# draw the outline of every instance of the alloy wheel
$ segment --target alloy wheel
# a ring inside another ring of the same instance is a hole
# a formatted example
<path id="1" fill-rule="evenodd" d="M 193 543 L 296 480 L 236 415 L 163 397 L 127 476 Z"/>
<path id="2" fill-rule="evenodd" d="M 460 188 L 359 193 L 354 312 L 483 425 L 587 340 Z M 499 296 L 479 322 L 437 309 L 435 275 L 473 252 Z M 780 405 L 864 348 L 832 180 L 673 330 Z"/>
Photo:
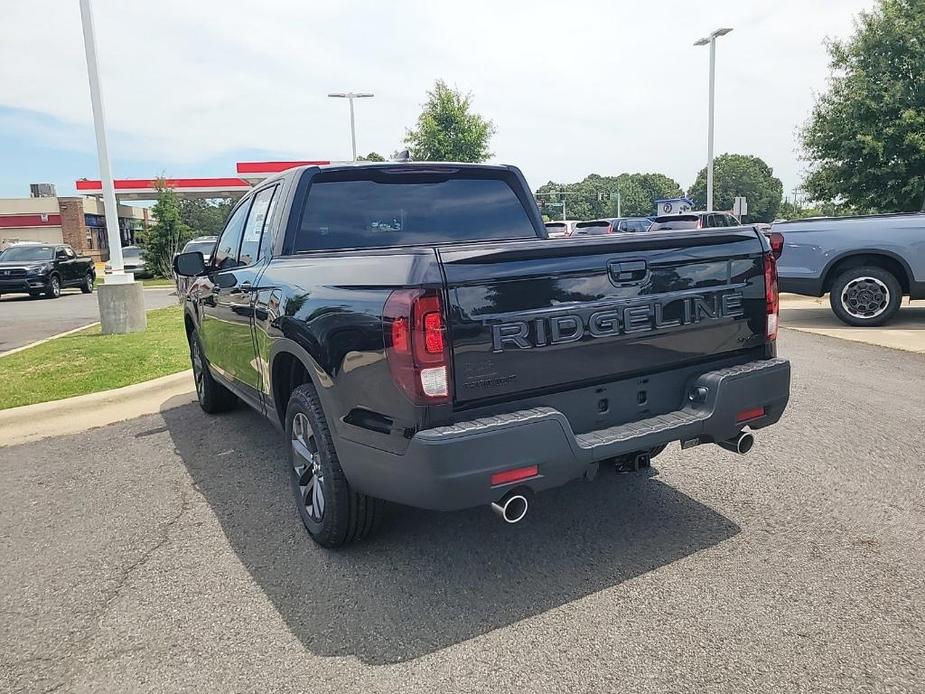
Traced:
<path id="1" fill-rule="evenodd" d="M 847 313 L 858 319 L 869 319 L 879 317 L 887 308 L 890 301 L 890 290 L 882 281 L 874 277 L 866 276 L 855 278 L 848 282 L 842 291 L 841 298 L 842 305 Z"/>
<path id="2" fill-rule="evenodd" d="M 293 473 L 298 484 L 301 501 L 309 518 L 319 524 L 324 516 L 325 502 L 325 491 L 323 470 L 315 436 L 307 416 L 297 411 L 293 420 L 291 442 L 293 454 L 292 459 Z"/>
<path id="3" fill-rule="evenodd" d="M 201 352 L 199 348 L 198 341 L 194 340 L 191 346 L 191 358 L 195 385 L 198 397 L 201 402 L 203 396 L 204 380 L 204 367 Z"/>

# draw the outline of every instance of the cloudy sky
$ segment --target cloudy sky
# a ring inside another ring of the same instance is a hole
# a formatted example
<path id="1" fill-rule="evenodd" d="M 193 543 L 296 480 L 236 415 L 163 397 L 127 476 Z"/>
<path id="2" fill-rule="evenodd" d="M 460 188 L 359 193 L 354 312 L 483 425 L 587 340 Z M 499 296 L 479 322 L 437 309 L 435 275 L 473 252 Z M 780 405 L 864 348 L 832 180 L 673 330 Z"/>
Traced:
<path id="1" fill-rule="evenodd" d="M 344 159 L 350 156 L 347 103 L 325 97 L 331 91 L 373 91 L 377 97 L 357 103 L 358 150 L 389 153 L 400 147 L 404 131 L 416 119 L 428 88 L 437 77 L 473 94 L 475 109 L 495 121 L 494 160 L 520 165 L 534 188 L 549 180 L 575 181 L 592 172 L 661 171 L 688 187 L 706 159 L 708 49 L 692 47 L 693 40 L 722 25 L 735 30 L 718 41 L 716 151 L 750 153 L 763 157 L 781 178 L 788 194 L 802 179 L 794 129 L 808 117 L 814 94 L 825 87 L 828 66 L 823 39 L 850 35 L 856 13 L 871 6 L 874 0 L 574 0 L 570 2 L 434 1 L 254 0 L 93 0 L 115 177 L 231 175 L 235 161 L 251 159 Z M 2 0 L 0 31 L 0 198 L 27 195 L 29 182 L 55 182 L 60 194 L 73 194 L 75 178 L 98 176 L 77 0 Z"/>

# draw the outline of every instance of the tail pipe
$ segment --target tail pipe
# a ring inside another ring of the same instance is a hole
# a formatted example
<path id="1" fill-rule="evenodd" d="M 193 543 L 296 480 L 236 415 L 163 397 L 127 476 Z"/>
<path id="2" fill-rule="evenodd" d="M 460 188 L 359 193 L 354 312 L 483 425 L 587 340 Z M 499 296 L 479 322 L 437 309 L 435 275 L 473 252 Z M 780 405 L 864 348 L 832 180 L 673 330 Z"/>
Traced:
<path id="1" fill-rule="evenodd" d="M 498 501 L 490 503 L 492 510 L 507 523 L 511 524 L 515 524 L 521 521 L 526 516 L 529 506 L 527 495 L 523 490 L 511 490 Z"/>
<path id="2" fill-rule="evenodd" d="M 721 447 L 732 452 L 740 454 L 745 454 L 750 451 L 754 444 L 754 435 L 749 432 L 740 432 L 738 435 L 728 440 L 715 442 Z"/>

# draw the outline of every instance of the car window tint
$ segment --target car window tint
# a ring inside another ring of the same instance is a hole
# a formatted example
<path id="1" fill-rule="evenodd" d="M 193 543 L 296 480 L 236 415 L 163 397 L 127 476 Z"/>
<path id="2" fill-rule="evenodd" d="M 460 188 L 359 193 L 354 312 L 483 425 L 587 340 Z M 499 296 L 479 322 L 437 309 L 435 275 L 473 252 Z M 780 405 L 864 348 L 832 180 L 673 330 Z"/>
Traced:
<path id="1" fill-rule="evenodd" d="M 226 269 L 236 267 L 239 248 L 248 210 L 252 201 L 249 199 L 239 206 L 232 215 L 220 237 L 212 263 L 214 269 Z"/>
<path id="2" fill-rule="evenodd" d="M 480 240 L 536 238 L 537 234 L 524 205 L 518 197 L 506 173 L 479 174 L 466 172 L 394 172 L 384 171 L 337 172 L 317 176 L 309 188 L 300 227 L 291 250 L 295 253 L 313 250 L 427 244 Z"/>
<path id="3" fill-rule="evenodd" d="M 257 261 L 261 247 L 261 241 L 266 223 L 272 212 L 272 204 L 277 187 L 273 186 L 257 193 L 254 197 L 250 212 L 244 229 L 239 258 L 239 265 L 249 265 Z"/>

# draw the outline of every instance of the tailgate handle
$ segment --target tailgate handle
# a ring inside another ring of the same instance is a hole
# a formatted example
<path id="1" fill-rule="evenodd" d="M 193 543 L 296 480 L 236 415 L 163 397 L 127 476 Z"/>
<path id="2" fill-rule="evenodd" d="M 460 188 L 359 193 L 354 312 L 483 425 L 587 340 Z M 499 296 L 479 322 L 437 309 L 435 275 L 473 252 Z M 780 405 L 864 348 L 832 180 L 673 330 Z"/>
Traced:
<path id="1" fill-rule="evenodd" d="M 609 273 L 613 281 L 618 282 L 638 282 L 644 279 L 647 274 L 647 265 L 645 260 L 634 260 L 632 261 L 611 261 L 608 265 Z"/>

